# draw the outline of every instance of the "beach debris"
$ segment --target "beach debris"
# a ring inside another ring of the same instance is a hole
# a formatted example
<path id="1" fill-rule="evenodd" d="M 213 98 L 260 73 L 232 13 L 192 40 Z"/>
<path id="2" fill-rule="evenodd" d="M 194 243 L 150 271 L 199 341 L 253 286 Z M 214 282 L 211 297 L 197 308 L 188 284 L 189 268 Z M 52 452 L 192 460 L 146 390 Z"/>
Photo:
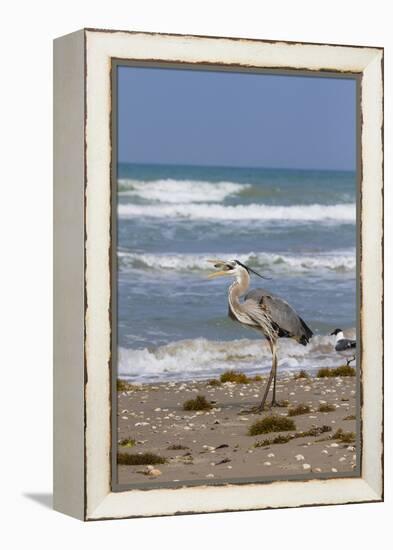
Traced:
<path id="1" fill-rule="evenodd" d="M 338 471 L 336 468 L 331 468 L 331 471 L 335 473 Z"/>
<path id="2" fill-rule="evenodd" d="M 273 444 L 283 444 L 287 443 L 293 439 L 297 438 L 310 437 L 314 437 L 323 433 L 328 432 L 332 430 L 330 426 L 324 425 L 320 427 L 313 427 L 306 431 L 301 431 L 294 434 L 279 435 L 272 439 L 267 439 L 255 443 L 253 447 L 265 447 L 269 446 Z M 305 444 L 301 446 L 308 446 L 308 444 Z"/>
<path id="3" fill-rule="evenodd" d="M 296 430 L 296 426 L 293 420 L 286 417 L 282 417 L 277 415 L 270 415 L 255 422 L 249 427 L 248 434 L 252 436 L 272 432 L 289 431 Z"/>
<path id="4" fill-rule="evenodd" d="M 146 475 L 154 477 L 158 477 L 158 476 L 162 475 L 162 472 L 158 469 L 151 466 L 148 466 L 147 468 Z"/>
<path id="5" fill-rule="evenodd" d="M 335 411 L 336 410 L 336 406 L 332 404 L 325 402 L 321 403 L 321 401 L 318 410 L 320 412 L 326 413 Z"/>
<path id="6" fill-rule="evenodd" d="M 135 439 L 129 438 L 124 438 L 119 441 L 119 445 L 123 447 L 130 448 L 134 446 L 135 446 L 136 442 Z"/>
<path id="7" fill-rule="evenodd" d="M 269 458 L 274 458 L 275 456 L 275 454 L 271 452 L 272 453 L 270 453 L 266 456 Z"/>
<path id="8" fill-rule="evenodd" d="M 355 376 L 356 372 L 355 368 L 348 366 L 340 366 L 342 367 L 332 368 L 325 367 L 318 370 L 317 374 L 317 378 L 336 377 L 344 377 Z M 333 389 L 329 391 L 334 391 Z M 325 390 L 328 391 L 330 390 Z"/>
<path id="9" fill-rule="evenodd" d="M 221 444 L 215 447 L 216 450 L 224 448 L 228 448 L 230 446 L 227 444 Z"/>
<path id="10" fill-rule="evenodd" d="M 263 463 L 265 467 L 266 466 L 271 466 L 271 462 L 267 461 Z"/>
<path id="11" fill-rule="evenodd" d="M 181 444 L 172 444 L 174 445 L 169 445 L 167 448 L 167 450 L 185 450 L 189 449 L 189 447 Z"/>
<path id="12" fill-rule="evenodd" d="M 213 380 L 209 380 L 207 383 L 208 386 L 220 386 L 221 384 L 221 382 L 220 381 L 216 379 L 211 379 Z"/>
<path id="13" fill-rule="evenodd" d="M 228 463 L 231 462 L 231 459 L 230 459 L 226 457 L 227 458 L 225 458 L 220 461 L 215 463 L 214 465 L 216 466 L 222 464 Z"/>
<path id="14" fill-rule="evenodd" d="M 356 437 L 354 432 L 344 432 L 340 427 L 331 437 L 331 439 L 335 439 L 339 440 L 343 443 L 348 443 L 348 444 L 356 442 L 355 441 Z"/>
<path id="15" fill-rule="evenodd" d="M 310 377 L 308 373 L 304 370 L 303 369 L 301 370 L 295 374 L 294 378 L 295 380 L 304 379 L 309 379 Z"/>
<path id="16" fill-rule="evenodd" d="M 299 461 L 304 460 L 305 458 L 303 455 L 299 454 L 297 455 L 295 455 L 296 460 Z"/>
<path id="17" fill-rule="evenodd" d="M 217 425 L 221 424 L 219 420 L 215 420 L 214 423 L 216 425 Z"/>
<path id="18" fill-rule="evenodd" d="M 311 465 L 306 463 L 303 463 L 302 466 L 304 470 L 308 470 L 311 469 Z"/>
<path id="19" fill-rule="evenodd" d="M 181 456 L 182 455 L 178 455 L 170 459 L 172 463 L 192 464 L 193 464 L 193 458 L 191 454 L 189 452 L 188 454 Z"/>
<path id="20" fill-rule="evenodd" d="M 125 453 L 117 453 L 117 463 L 121 465 L 146 465 L 165 464 L 167 461 L 167 459 L 158 455 L 154 453 L 149 452 L 134 454 L 123 452 Z"/>
<path id="21" fill-rule="evenodd" d="M 338 443 L 333 443 L 329 445 L 331 446 L 330 447 L 336 448 L 340 446 L 339 445 Z"/>
<path id="22" fill-rule="evenodd" d="M 228 370 L 220 375 L 220 382 L 227 384 L 249 384 L 252 382 L 261 381 L 263 377 L 257 375 L 250 377 L 243 373 L 238 372 L 233 370 Z"/>
<path id="23" fill-rule="evenodd" d="M 214 474 L 212 473 L 210 473 L 206 475 L 206 478 L 214 478 Z"/>
<path id="24" fill-rule="evenodd" d="M 296 416 L 306 414 L 312 411 L 309 405 L 304 404 L 300 404 L 295 407 L 290 408 L 288 411 L 288 416 Z"/>
<path id="25" fill-rule="evenodd" d="M 325 449 L 321 451 L 321 454 L 330 454 L 328 453 L 330 452 Z"/>
<path id="26" fill-rule="evenodd" d="M 205 396 L 201 395 L 196 395 L 195 399 L 191 399 L 184 402 L 183 405 L 183 409 L 188 411 L 192 410 L 197 411 L 206 411 L 211 409 L 212 407 L 211 403 L 207 400 Z"/>
<path id="27" fill-rule="evenodd" d="M 121 379 L 117 379 L 117 391 L 120 392 L 139 391 L 142 389 L 137 385 L 131 384 L 125 380 Z"/>

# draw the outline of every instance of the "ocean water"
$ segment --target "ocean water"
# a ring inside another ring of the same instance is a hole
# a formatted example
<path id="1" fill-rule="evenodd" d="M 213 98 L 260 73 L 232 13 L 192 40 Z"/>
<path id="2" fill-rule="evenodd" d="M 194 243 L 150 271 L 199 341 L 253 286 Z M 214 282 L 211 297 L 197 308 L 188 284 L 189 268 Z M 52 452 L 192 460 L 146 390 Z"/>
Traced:
<path id="1" fill-rule="evenodd" d="M 347 330 L 348 335 L 355 336 L 356 314 L 356 178 L 355 172 L 314 171 L 244 168 L 143 165 L 118 164 L 118 371 L 120 376 L 136 382 L 167 380 L 201 379 L 215 376 L 229 367 L 249 373 L 266 372 L 272 364 L 267 344 L 257 333 L 227 318 L 227 288 L 232 280 L 221 278 L 210 281 L 207 276 L 211 268 L 205 260 L 212 257 L 237 259 L 272 279 L 265 282 L 254 276 L 251 281 L 252 288 L 262 286 L 283 297 L 298 311 L 316 334 L 307 348 L 287 339 L 280 340 L 279 365 L 281 371 L 317 368 L 342 364 L 333 347 L 334 339 L 328 335 L 337 327 Z"/>

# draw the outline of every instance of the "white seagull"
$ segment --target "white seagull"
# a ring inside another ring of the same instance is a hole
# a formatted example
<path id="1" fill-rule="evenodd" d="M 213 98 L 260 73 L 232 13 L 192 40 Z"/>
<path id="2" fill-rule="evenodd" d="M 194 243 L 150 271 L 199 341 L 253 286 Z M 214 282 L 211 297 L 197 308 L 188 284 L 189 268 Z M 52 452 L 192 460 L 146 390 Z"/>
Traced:
<path id="1" fill-rule="evenodd" d="M 341 355 L 346 358 L 346 363 L 348 367 L 351 362 L 356 359 L 356 340 L 353 340 L 345 338 L 342 329 L 337 328 L 330 334 L 336 336 L 335 351 Z"/>

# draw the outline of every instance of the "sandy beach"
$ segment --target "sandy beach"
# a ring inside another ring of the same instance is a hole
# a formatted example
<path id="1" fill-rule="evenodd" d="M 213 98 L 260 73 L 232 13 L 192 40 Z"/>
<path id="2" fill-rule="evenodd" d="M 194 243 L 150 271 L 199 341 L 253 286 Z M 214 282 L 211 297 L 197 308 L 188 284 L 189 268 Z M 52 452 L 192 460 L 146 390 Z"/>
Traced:
<path id="1" fill-rule="evenodd" d="M 267 410 L 260 414 L 242 412 L 260 402 L 266 379 L 243 384 L 228 382 L 210 385 L 208 381 L 171 382 L 133 386 L 127 391 L 118 391 L 118 451 L 122 456 L 154 453 L 166 462 L 156 464 L 118 464 L 118 483 L 154 485 L 169 482 L 227 482 L 231 479 L 267 479 L 277 476 L 290 478 L 300 474 L 312 477 L 342 474 L 354 475 L 357 463 L 355 438 L 356 426 L 356 377 L 298 378 L 294 375 L 279 377 L 276 396 L 285 406 Z M 249 435 L 250 428 L 255 422 L 273 415 L 293 420 L 295 426 L 291 430 Z M 205 411 L 188 411 L 183 408 L 184 401 L 203 395 L 213 408 Z"/>

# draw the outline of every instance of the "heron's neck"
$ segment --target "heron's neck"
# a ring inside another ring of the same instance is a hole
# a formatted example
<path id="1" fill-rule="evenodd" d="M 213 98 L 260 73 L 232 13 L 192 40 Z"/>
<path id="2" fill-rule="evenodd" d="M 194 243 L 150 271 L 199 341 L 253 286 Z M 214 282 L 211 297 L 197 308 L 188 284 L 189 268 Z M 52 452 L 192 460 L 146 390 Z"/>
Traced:
<path id="1" fill-rule="evenodd" d="M 229 299 L 230 303 L 236 302 L 239 303 L 239 298 L 246 292 L 249 287 L 250 278 L 247 272 L 245 271 L 237 275 L 235 280 L 232 284 L 229 289 Z"/>
<path id="2" fill-rule="evenodd" d="M 336 339 L 336 343 L 340 340 L 344 338 L 344 335 L 342 331 L 338 333 L 337 332 Z"/>

